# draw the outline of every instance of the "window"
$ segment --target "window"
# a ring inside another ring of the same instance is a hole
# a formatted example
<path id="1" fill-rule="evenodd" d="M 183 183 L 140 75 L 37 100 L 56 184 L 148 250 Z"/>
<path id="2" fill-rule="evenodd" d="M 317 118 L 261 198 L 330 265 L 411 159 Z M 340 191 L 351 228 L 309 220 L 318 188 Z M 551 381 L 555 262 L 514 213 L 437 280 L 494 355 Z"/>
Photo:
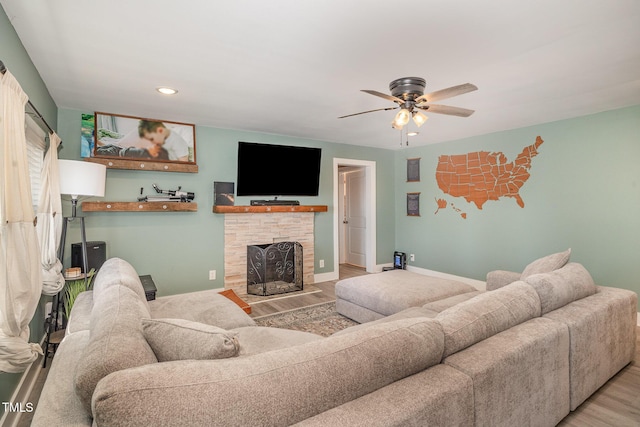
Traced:
<path id="1" fill-rule="evenodd" d="M 25 121 L 25 125 L 27 152 L 29 172 L 31 185 L 32 203 L 34 210 L 34 214 L 36 214 L 42 185 L 41 179 L 45 153 L 47 144 L 45 139 L 47 135 L 28 114 Z"/>

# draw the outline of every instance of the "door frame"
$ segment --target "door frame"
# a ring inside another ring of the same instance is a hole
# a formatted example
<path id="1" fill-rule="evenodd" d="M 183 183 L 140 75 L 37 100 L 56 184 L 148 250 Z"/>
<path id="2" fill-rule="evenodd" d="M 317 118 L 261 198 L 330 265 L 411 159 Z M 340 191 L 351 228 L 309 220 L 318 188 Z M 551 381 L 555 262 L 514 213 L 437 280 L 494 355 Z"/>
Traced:
<path id="1" fill-rule="evenodd" d="M 337 280 L 339 273 L 339 229 L 341 222 L 339 208 L 339 166 L 346 166 L 363 167 L 365 174 L 365 213 L 367 226 L 365 236 L 365 248 L 366 246 L 365 267 L 367 272 L 372 273 L 377 272 L 376 265 L 376 229 L 377 225 L 376 216 L 376 162 L 363 160 L 340 158 L 333 158 L 333 211 L 334 273 Z"/>

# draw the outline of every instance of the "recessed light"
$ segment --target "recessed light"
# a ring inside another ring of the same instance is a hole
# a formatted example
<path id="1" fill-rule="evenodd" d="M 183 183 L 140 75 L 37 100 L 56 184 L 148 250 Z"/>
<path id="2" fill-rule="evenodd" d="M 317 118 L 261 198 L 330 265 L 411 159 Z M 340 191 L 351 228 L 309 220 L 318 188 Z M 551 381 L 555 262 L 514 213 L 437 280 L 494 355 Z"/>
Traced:
<path id="1" fill-rule="evenodd" d="M 175 89 L 167 87 L 159 87 L 155 89 L 161 93 L 167 95 L 173 95 L 179 92 Z"/>

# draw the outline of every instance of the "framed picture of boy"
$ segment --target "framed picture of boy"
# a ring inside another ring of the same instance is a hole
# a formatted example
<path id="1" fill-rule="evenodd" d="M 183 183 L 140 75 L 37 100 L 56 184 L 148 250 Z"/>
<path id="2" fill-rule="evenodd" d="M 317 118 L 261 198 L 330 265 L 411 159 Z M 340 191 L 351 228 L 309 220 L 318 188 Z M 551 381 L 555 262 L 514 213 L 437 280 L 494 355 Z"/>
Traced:
<path id="1" fill-rule="evenodd" d="M 132 159 L 156 162 L 181 163 L 196 164 L 196 156 L 195 125 L 154 119 L 135 117 L 95 112 L 95 131 L 93 153 L 93 157 L 100 158 Z"/>

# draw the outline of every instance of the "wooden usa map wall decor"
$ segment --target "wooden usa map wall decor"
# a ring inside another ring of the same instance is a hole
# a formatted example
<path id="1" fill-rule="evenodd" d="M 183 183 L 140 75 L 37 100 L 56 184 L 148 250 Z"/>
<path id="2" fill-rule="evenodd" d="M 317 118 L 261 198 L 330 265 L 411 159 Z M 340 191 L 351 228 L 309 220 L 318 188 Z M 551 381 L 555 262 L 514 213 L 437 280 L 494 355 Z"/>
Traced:
<path id="1" fill-rule="evenodd" d="M 438 186 L 446 195 L 457 198 L 462 197 L 469 203 L 473 203 L 480 210 L 487 201 L 496 201 L 504 197 L 514 198 L 519 207 L 524 208 L 525 204 L 519 193 L 520 188 L 525 184 L 530 177 L 530 171 L 532 164 L 532 158 L 538 155 L 538 149 L 543 143 L 542 137 L 537 136 L 534 144 L 525 147 L 513 162 L 509 162 L 504 153 L 481 151 L 455 155 L 441 155 L 438 160 L 436 172 L 436 181 Z M 450 204 L 452 209 L 466 219 L 467 214 L 445 198 L 436 198 L 437 207 L 436 214 L 442 209 L 446 209 Z"/>

